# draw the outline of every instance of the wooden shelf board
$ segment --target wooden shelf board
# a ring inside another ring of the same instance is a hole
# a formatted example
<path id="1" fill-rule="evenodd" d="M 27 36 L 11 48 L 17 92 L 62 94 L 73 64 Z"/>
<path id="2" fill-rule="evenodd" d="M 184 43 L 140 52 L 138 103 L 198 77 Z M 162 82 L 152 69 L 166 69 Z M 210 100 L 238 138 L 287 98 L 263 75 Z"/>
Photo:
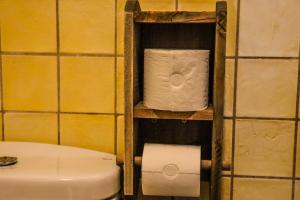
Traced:
<path id="1" fill-rule="evenodd" d="M 212 121 L 213 119 L 213 109 L 211 105 L 206 109 L 201 111 L 183 112 L 174 112 L 170 111 L 156 110 L 148 108 L 143 105 L 143 102 L 139 102 L 134 108 L 134 118 L 141 118 L 160 119 L 171 119 L 190 120 L 199 120 Z"/>
<path id="2" fill-rule="evenodd" d="M 134 18 L 135 18 L 135 22 L 140 23 L 215 23 L 216 21 L 216 13 L 214 12 L 197 12 L 177 11 L 144 11 L 140 12 L 136 12 Z"/>

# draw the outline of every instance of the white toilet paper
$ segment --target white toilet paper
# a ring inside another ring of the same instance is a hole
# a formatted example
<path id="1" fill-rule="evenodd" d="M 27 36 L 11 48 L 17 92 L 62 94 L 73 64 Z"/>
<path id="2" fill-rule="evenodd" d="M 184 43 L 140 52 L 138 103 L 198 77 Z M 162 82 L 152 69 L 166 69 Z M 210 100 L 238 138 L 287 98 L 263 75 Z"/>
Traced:
<path id="1" fill-rule="evenodd" d="M 178 50 L 156 49 L 145 49 L 144 54 L 144 105 L 149 108 L 161 110 L 182 111 L 194 111 L 206 109 L 208 105 L 208 89 L 209 67 L 209 50 Z"/>
<path id="2" fill-rule="evenodd" d="M 165 196 L 175 196 L 198 197 L 200 196 L 200 186 L 201 152 L 200 146 L 182 145 L 174 145 L 152 144 L 145 144 L 142 159 L 142 190 L 144 195 Z"/>

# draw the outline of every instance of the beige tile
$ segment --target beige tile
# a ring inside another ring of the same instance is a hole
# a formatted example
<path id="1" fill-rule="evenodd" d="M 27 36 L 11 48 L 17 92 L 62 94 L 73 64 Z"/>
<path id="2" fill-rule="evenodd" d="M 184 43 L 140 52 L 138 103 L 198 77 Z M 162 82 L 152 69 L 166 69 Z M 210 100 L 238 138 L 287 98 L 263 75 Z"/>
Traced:
<path id="1" fill-rule="evenodd" d="M 300 180 L 298 180 L 296 181 L 295 190 L 295 200 L 300 200 Z"/>
<path id="2" fill-rule="evenodd" d="M 117 63 L 117 113 L 124 113 L 124 58 L 118 58 Z"/>
<path id="3" fill-rule="evenodd" d="M 298 56 L 300 32 L 300 25 L 299 21 L 300 17 L 300 0 L 274 0 L 270 1 L 252 0 L 241 0 L 240 28 L 239 47 L 239 56 Z"/>
<path id="4" fill-rule="evenodd" d="M 238 66 L 237 95 L 237 116 L 264 117 L 275 117 L 290 118 L 295 116 L 295 105 L 297 82 L 298 65 L 297 60 L 267 59 L 240 59 Z"/>
<path id="5" fill-rule="evenodd" d="M 237 0 L 227 0 L 227 23 L 226 42 L 226 56 L 235 56 L 236 40 L 236 33 L 237 15 Z"/>
<path id="6" fill-rule="evenodd" d="M 141 6 L 141 10 L 146 11 L 174 11 L 175 9 L 175 1 L 173 0 L 139 0 L 140 6 Z"/>
<path id="7" fill-rule="evenodd" d="M 223 161 L 225 161 L 231 163 L 232 153 L 232 129 L 233 121 L 228 119 L 226 119 L 224 120 L 223 135 Z M 232 172 L 228 171 L 223 171 L 223 174 L 229 174 Z"/>
<path id="8" fill-rule="evenodd" d="M 117 144 L 117 157 L 120 159 L 125 160 L 123 159 L 124 157 L 124 144 L 125 140 L 124 135 L 124 116 L 118 116 L 117 119 L 117 142 L 116 140 Z"/>
<path id="9" fill-rule="evenodd" d="M 235 200 L 286 200 L 291 199 L 292 184 L 292 180 L 288 180 L 266 179 L 250 179 L 246 178 L 238 179 L 240 178 L 235 178 L 234 185 L 234 193 L 233 195 Z"/>
<path id="10" fill-rule="evenodd" d="M 61 130 L 61 144 L 86 148 L 105 152 L 114 153 L 114 115 L 98 115 L 76 114 L 63 114 L 60 116 Z"/>
<path id="11" fill-rule="evenodd" d="M 9 110 L 19 110 L 42 111 L 57 111 L 57 76 L 56 57 L 44 56 L 3 56 L 3 97 L 4 109 Z"/>
<path id="12" fill-rule="evenodd" d="M 231 178 L 229 177 L 222 177 L 221 182 L 221 200 L 230 200 L 230 194 L 231 182 Z"/>
<path id="13" fill-rule="evenodd" d="M 122 55 L 124 54 L 124 33 L 125 27 L 124 23 L 125 19 L 124 15 L 125 3 L 127 1 L 123 0 L 118 0 L 117 3 L 117 54 Z"/>
<path id="14" fill-rule="evenodd" d="M 114 112 L 114 68 L 114 58 L 108 57 L 103 58 L 95 57 L 61 57 L 61 110 L 67 112 L 87 112 L 110 113 Z"/>
<path id="15" fill-rule="evenodd" d="M 234 76 L 235 68 L 234 63 L 235 65 L 234 59 L 226 59 L 225 76 L 225 85 L 224 94 L 225 92 L 224 101 L 224 116 L 230 117 L 233 116 L 233 109 L 234 91 Z"/>
<path id="16" fill-rule="evenodd" d="M 55 1 L 51 0 L 2 0 L 0 1 L 1 31 L 1 45 L 3 51 L 12 51 L 35 52 L 56 52 L 56 24 Z"/>
<path id="17" fill-rule="evenodd" d="M 52 143 L 57 144 L 58 135 L 57 114 L 33 113 L 6 113 L 4 116 L 5 141 L 24 141 L 31 142 Z"/>
<path id="18" fill-rule="evenodd" d="M 297 142 L 297 151 L 296 166 L 296 175 L 299 179 L 300 177 L 300 125 L 298 121 L 298 133 L 297 137 L 298 135 L 297 139 L 298 137 Z"/>
<path id="19" fill-rule="evenodd" d="M 237 120 L 236 124 L 235 139 L 235 173 L 239 175 L 250 175 L 273 176 L 292 176 L 292 172 L 294 133 L 295 123 L 291 121 L 261 120 Z"/>
<path id="20" fill-rule="evenodd" d="M 185 11 L 215 11 L 216 7 L 216 0 L 178 0 L 178 10 Z"/>
<path id="21" fill-rule="evenodd" d="M 60 17 L 60 32 L 61 52 L 71 52 L 94 53 L 107 53 L 111 54 L 114 53 L 115 27 L 115 0 L 60 0 L 60 9 L 59 13 Z"/>

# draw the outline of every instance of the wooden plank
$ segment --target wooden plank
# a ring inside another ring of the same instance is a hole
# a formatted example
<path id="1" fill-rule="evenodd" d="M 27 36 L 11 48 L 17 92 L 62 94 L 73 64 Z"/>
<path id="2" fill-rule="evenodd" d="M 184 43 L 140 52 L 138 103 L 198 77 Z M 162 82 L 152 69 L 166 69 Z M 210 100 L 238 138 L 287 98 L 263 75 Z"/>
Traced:
<path id="1" fill-rule="evenodd" d="M 156 110 L 148 108 L 143 105 L 143 102 L 139 102 L 134 108 L 134 118 L 142 118 L 161 119 L 172 119 L 191 120 L 213 120 L 213 110 L 212 106 L 210 106 L 206 109 L 202 111 L 184 112 L 174 112 L 170 111 Z"/>
<path id="2" fill-rule="evenodd" d="M 134 12 L 139 11 L 140 7 L 137 0 L 127 0 L 125 8 L 125 40 L 124 65 L 125 63 L 124 69 L 125 107 L 125 148 L 124 175 L 124 195 L 134 195 L 134 166 L 133 162 L 134 152 L 134 136 L 136 128 L 133 117 L 133 105 L 135 105 L 134 98 L 136 95 L 134 87 L 135 80 L 133 79 L 134 75 L 135 68 L 136 62 L 136 56 L 135 41 L 136 29 L 134 21 Z"/>
<path id="3" fill-rule="evenodd" d="M 140 23 L 215 23 L 216 21 L 216 13 L 214 12 L 197 12 L 177 11 L 162 11 L 164 12 L 158 11 L 142 11 L 144 12 L 139 12 L 135 13 L 135 22 Z"/>
<path id="4" fill-rule="evenodd" d="M 225 1 L 217 2 L 216 7 L 216 22 L 215 48 L 214 77 L 213 91 L 214 91 L 213 95 L 214 117 L 213 125 L 212 146 L 212 159 L 211 182 L 211 200 L 221 200 L 221 189 L 222 161 L 222 154 L 223 132 L 223 120 L 224 98 L 224 88 L 225 66 L 226 38 L 226 31 L 227 9 L 227 5 Z"/>

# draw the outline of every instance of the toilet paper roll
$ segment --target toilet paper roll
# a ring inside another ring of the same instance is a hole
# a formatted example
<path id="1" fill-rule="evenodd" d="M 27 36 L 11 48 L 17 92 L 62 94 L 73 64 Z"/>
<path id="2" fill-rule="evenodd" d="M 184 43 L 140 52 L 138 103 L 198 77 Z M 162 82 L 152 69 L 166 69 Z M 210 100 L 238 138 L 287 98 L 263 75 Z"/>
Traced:
<path id="1" fill-rule="evenodd" d="M 181 145 L 174 145 L 152 144 L 145 144 L 142 159 L 142 190 L 144 195 L 165 196 L 175 196 L 196 197 L 200 197 L 200 186 L 201 152 L 201 146 Z"/>
<path id="2" fill-rule="evenodd" d="M 208 93 L 209 71 L 209 50 L 178 50 L 156 49 L 145 49 L 144 54 L 144 105 L 149 108 L 161 110 L 180 111 L 194 111 L 206 109 L 208 105 Z"/>

